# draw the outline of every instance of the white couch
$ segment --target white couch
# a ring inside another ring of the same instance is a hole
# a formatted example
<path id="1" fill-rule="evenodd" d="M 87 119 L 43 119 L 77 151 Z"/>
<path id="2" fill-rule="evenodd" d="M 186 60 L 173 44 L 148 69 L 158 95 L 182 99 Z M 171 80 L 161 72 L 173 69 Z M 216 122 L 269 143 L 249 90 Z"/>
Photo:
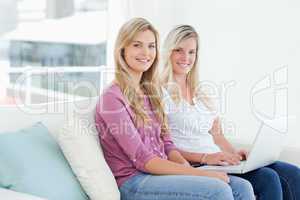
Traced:
<path id="1" fill-rule="evenodd" d="M 65 108 L 69 108 L 73 109 L 76 104 L 78 109 L 78 105 L 85 104 L 89 105 L 90 111 L 84 115 L 89 115 L 88 118 L 89 120 L 94 120 L 94 108 L 96 103 L 96 99 L 89 99 L 87 100 L 83 100 L 72 102 L 65 103 L 45 104 L 37 105 L 30 107 L 0 106 L 0 117 L 1 121 L 0 128 L 0 133 L 4 131 L 13 131 L 29 126 L 38 121 L 42 122 L 46 125 L 50 132 L 50 133 L 55 135 L 60 133 L 62 127 L 66 119 L 66 115 L 70 110 L 66 112 Z M 46 200 L 41 198 L 8 190 L 0 188 L 0 199 L 11 200 Z M 282 154 L 281 160 L 289 161 L 300 166 L 299 149 L 285 149 Z M 119 199 L 119 194 L 114 183 L 110 183 L 113 188 L 109 192 L 113 194 L 110 199 Z M 69 115 L 67 120 L 72 120 Z M 113 176 L 109 172 L 107 176 Z M 246 144 L 241 144 L 244 146 Z M 92 125 L 93 121 L 91 121 Z"/>

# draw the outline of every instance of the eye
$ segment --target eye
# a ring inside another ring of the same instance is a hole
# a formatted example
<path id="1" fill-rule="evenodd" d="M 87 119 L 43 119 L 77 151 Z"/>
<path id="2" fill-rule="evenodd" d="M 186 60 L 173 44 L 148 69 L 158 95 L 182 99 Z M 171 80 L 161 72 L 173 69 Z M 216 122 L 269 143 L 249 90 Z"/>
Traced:
<path id="1" fill-rule="evenodd" d="M 190 50 L 192 51 L 189 51 L 190 56 L 191 55 L 196 54 L 196 51 L 194 50 Z"/>
<path id="2" fill-rule="evenodd" d="M 181 49 L 175 49 L 172 51 L 177 52 L 181 52 Z"/>
<path id="3" fill-rule="evenodd" d="M 155 48 L 155 44 L 150 44 L 149 47 L 151 49 Z"/>
<path id="4" fill-rule="evenodd" d="M 141 44 L 139 43 L 135 43 L 134 42 L 133 47 L 141 47 Z"/>

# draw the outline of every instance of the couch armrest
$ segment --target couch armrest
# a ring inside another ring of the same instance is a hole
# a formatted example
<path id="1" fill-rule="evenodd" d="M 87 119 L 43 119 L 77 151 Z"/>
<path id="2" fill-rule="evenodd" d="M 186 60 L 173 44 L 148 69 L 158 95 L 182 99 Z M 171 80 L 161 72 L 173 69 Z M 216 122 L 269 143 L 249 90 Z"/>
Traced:
<path id="1" fill-rule="evenodd" d="M 47 200 L 47 199 L 42 198 L 30 195 L 23 193 L 16 192 L 11 190 L 0 188 L 0 199 L 11 200 Z"/>

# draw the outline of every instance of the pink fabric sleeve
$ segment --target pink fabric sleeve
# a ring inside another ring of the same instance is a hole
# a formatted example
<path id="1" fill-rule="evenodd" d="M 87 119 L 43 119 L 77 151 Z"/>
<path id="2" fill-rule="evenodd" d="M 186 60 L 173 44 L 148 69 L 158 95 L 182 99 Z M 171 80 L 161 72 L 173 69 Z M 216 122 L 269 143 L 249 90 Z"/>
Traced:
<path id="1" fill-rule="evenodd" d="M 107 133 L 112 135 L 112 136 L 121 148 L 128 158 L 138 170 L 146 172 L 145 165 L 148 161 L 156 156 L 151 150 L 151 149 L 146 147 L 142 141 L 139 133 L 133 122 L 131 117 L 126 106 L 126 104 L 123 100 L 112 93 L 107 93 L 100 99 L 101 103 L 98 104 L 103 108 L 97 108 L 97 111 L 105 123 L 107 128 Z"/>

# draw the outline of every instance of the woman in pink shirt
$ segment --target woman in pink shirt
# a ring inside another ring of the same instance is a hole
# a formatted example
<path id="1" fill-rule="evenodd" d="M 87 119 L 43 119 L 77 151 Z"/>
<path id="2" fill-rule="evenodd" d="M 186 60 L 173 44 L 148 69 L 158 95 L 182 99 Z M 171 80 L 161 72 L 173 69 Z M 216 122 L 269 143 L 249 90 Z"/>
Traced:
<path id="1" fill-rule="evenodd" d="M 240 182 L 230 179 L 225 173 L 199 170 L 190 166 L 177 150 L 170 138 L 161 98 L 161 93 L 157 83 L 158 76 L 157 71 L 159 56 L 158 33 L 148 21 L 142 18 L 134 18 L 122 26 L 118 35 L 114 51 L 114 56 L 116 68 L 115 79 L 111 85 L 102 94 L 97 105 L 95 120 L 105 158 L 115 177 L 121 193 L 121 200 L 180 200 L 221 199 L 225 200 L 240 199 L 249 200 L 254 198 L 253 190 L 249 182 Z"/>

